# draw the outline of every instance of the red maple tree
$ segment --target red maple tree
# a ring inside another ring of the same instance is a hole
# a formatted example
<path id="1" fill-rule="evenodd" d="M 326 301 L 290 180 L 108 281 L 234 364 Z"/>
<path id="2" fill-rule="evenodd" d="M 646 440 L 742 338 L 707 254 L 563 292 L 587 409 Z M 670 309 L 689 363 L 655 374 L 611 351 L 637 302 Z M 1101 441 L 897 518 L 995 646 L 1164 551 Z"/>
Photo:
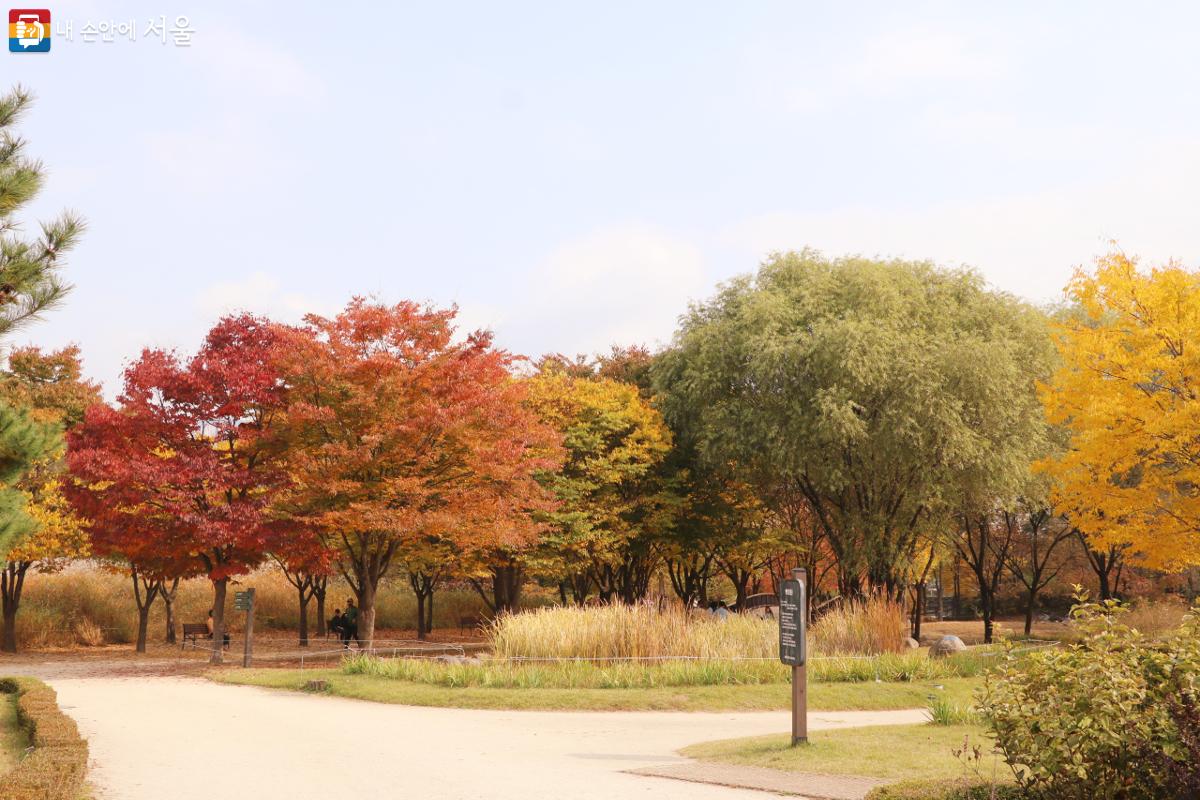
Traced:
<path id="1" fill-rule="evenodd" d="M 251 571 L 264 559 L 271 531 L 266 511 L 274 491 L 286 480 L 277 466 L 270 432 L 271 422 L 283 406 L 283 390 L 271 363 L 277 328 L 268 321 L 248 314 L 223 318 L 212 328 L 199 351 L 185 362 L 172 352 L 148 349 L 126 371 L 118 409 L 94 406 L 70 436 L 68 464 L 80 485 L 101 505 L 117 510 L 101 516 L 104 546 L 123 554 L 151 553 L 171 559 L 187 559 L 213 583 L 213 663 L 221 663 L 226 588 L 231 577 Z M 112 514 L 142 515 L 146 521 L 124 525 L 110 524 Z"/>
<path id="2" fill-rule="evenodd" d="M 166 600 L 179 579 L 201 574 L 201 563 L 182 548 L 183 543 L 173 534 L 175 523 L 168 510 L 148 501 L 152 494 L 147 488 L 128 480 L 94 479 L 99 475 L 112 475 L 115 471 L 102 462 L 117 463 L 143 457 L 144 448 L 156 446 L 135 423 L 135 418 L 104 404 L 97 404 L 86 411 L 85 423 L 70 434 L 68 462 L 73 468 L 74 480 L 67 484 L 66 494 L 77 512 L 88 521 L 87 530 L 93 556 L 124 565 L 128 569 L 138 613 L 137 652 L 145 652 L 149 614 L 155 599 L 161 596 Z"/>

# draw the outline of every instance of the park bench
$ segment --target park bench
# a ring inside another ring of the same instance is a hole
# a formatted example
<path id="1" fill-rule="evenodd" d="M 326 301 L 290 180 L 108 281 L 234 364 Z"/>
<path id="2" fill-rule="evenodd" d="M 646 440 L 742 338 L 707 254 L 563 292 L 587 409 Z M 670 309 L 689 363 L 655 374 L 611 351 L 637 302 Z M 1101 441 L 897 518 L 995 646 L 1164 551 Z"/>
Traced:
<path id="1" fill-rule="evenodd" d="M 461 632 L 468 629 L 477 629 L 486 624 L 489 620 L 485 615 L 479 614 L 466 614 L 459 617 L 459 628 Z"/>
<path id="2" fill-rule="evenodd" d="M 211 635 L 208 630 L 207 623 L 183 623 L 182 627 L 183 633 L 183 643 L 182 647 L 185 647 L 189 639 L 195 644 L 199 638 L 210 639 Z"/>

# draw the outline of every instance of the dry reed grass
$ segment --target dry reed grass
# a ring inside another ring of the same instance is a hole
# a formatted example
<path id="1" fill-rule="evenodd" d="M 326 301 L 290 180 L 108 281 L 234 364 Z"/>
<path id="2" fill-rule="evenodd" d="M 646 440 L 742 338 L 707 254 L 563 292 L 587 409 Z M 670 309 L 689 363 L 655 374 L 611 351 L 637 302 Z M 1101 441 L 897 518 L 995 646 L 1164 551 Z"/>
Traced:
<path id="1" fill-rule="evenodd" d="M 810 645 L 814 650 L 827 655 L 861 654 L 872 655 L 901 652 L 909 632 L 905 611 L 900 603 L 882 596 L 872 596 L 863 601 L 847 603 L 822 615 L 809 629 Z"/>
<path id="2" fill-rule="evenodd" d="M 494 654 L 500 658 L 567 658 L 600 659 L 657 658 L 665 656 L 681 656 L 699 658 L 759 657 L 774 658 L 777 654 L 777 629 L 774 622 L 747 615 L 730 615 L 728 619 L 720 620 L 702 613 L 689 613 L 676 609 L 659 610 L 648 605 L 596 607 L 550 607 L 502 617 L 494 622 L 489 632 Z"/>
<path id="3" fill-rule="evenodd" d="M 137 635 L 137 613 L 128 576 L 102 569 L 93 564 L 77 564 L 57 574 L 29 573 L 17 619 L 18 646 L 24 649 L 132 643 Z M 232 632 L 240 632 L 244 617 L 233 610 L 233 591 L 251 586 L 256 589 L 256 627 L 261 630 L 297 630 L 299 622 L 298 600 L 296 591 L 276 569 L 266 569 L 238 579 L 227 595 L 226 618 Z M 385 629 L 415 629 L 415 599 L 403 579 L 386 580 L 377 598 L 377 627 Z M 461 589 L 446 589 L 435 595 L 435 628 L 458 628 L 460 617 L 480 614 L 484 604 L 475 592 Z M 203 621 L 212 603 L 212 585 L 205 579 L 193 579 L 180 584 L 175 605 L 176 623 Z M 153 604 L 148 632 L 152 642 L 165 639 L 165 609 L 160 598 Z M 352 594 L 342 579 L 330 582 L 326 610 L 327 617 Z M 309 602 L 310 633 L 316 629 L 316 602 Z"/>
<path id="4" fill-rule="evenodd" d="M 1121 622 L 1139 631 L 1147 636 L 1154 637 L 1175 631 L 1179 628 L 1190 606 L 1180 598 L 1172 598 L 1168 597 L 1156 600 L 1144 600 L 1135 602 L 1121 618 Z"/>

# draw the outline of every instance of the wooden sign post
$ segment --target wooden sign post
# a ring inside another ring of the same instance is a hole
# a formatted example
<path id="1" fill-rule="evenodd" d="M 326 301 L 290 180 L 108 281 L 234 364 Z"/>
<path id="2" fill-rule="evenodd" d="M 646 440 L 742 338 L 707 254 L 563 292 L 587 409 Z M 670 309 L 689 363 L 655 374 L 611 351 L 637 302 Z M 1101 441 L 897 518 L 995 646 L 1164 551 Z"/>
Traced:
<path id="1" fill-rule="evenodd" d="M 247 590 L 236 592 L 235 597 L 235 610 L 246 611 L 245 637 L 243 667 L 250 667 L 252 658 L 252 650 L 255 598 L 255 590 L 251 588 Z"/>
<path id="2" fill-rule="evenodd" d="M 779 623 L 779 639 L 780 661 L 792 667 L 792 746 L 807 742 L 807 676 L 806 671 L 807 577 L 805 568 L 793 569 L 792 576 L 781 584 Z"/>

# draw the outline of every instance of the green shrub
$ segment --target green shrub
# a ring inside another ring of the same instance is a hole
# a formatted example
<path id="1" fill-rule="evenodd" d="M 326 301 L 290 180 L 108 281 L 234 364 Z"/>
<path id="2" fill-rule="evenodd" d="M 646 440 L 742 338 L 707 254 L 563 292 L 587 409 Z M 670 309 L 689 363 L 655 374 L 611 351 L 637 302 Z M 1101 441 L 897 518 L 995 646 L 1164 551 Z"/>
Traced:
<path id="1" fill-rule="evenodd" d="M 18 723 L 25 728 L 34 748 L 0 783 L 0 800 L 79 800 L 86 774 L 88 758 L 88 745 L 80 735 L 74 722 L 59 709 L 54 690 L 39 681 L 27 678 L 0 679 L 0 692 L 18 694 Z"/>
<path id="2" fill-rule="evenodd" d="M 1187 755 L 1171 712 L 1173 700 L 1185 693 L 1194 698 L 1200 686 L 1200 617 L 1194 611 L 1174 635 L 1155 642 L 1122 622 L 1117 603 L 1091 604 L 1082 601 L 1072 613 L 1084 638 L 1070 647 L 1032 653 L 1018 662 L 1007 658 L 986 681 L 981 704 L 982 715 L 1026 797 L 1051 800 L 1161 800 L 1183 796 L 1178 768 L 1193 776 L 1200 765 L 1186 765 Z"/>

